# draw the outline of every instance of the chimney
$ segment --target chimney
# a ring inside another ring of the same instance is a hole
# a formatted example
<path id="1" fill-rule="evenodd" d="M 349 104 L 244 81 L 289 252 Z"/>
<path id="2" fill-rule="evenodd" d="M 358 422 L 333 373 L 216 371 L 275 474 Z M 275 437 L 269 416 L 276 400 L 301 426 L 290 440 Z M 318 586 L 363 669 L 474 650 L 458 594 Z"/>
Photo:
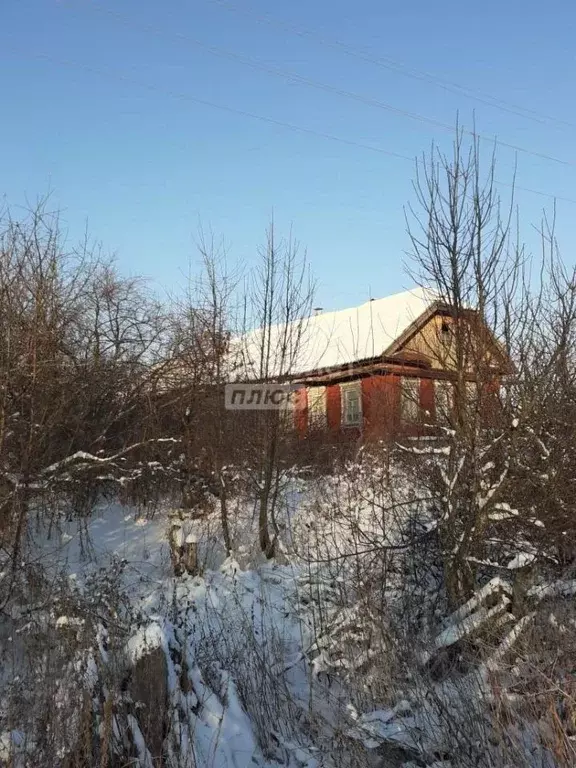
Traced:
<path id="1" fill-rule="evenodd" d="M 318 315 L 323 312 L 323 307 L 314 307 L 313 310 L 313 312 L 315 316 Z"/>

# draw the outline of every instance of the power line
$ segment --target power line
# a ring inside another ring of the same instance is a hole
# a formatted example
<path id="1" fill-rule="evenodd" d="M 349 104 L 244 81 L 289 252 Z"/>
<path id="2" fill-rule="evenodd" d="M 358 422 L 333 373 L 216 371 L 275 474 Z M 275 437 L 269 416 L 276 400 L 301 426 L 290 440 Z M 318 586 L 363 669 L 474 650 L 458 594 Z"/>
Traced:
<path id="1" fill-rule="evenodd" d="M 35 58 L 46 60 L 59 65 L 77 68 L 90 73 L 128 83 L 150 91 L 154 91 L 176 99 L 183 100 L 257 120 L 273 125 L 324 139 L 359 148 L 414 162 L 415 158 L 376 146 L 348 139 L 324 132 L 280 120 L 249 111 L 240 109 L 197 97 L 190 94 L 169 89 L 123 74 L 91 66 L 84 63 L 52 56 L 45 53 L 36 52 L 31 55 Z"/>
<path id="2" fill-rule="evenodd" d="M 478 90 L 439 77 L 427 71 L 409 67 L 386 56 L 374 56 L 362 50 L 349 45 L 339 40 L 330 39 L 320 35 L 311 30 L 276 18 L 268 14 L 261 14 L 247 7 L 239 7 L 226 0 L 211 0 L 211 2 L 236 13 L 255 18 L 259 23 L 263 23 L 283 29 L 303 38 L 309 38 L 326 47 L 339 50 L 347 55 L 407 77 L 431 83 L 449 92 L 469 98 L 492 107 L 542 124 L 549 123 L 554 123 L 563 128 L 576 129 L 576 124 L 510 102 Z"/>
<path id="3" fill-rule="evenodd" d="M 195 46 L 215 56 L 235 61 L 251 68 L 256 69 L 292 82 L 321 90 L 371 106 L 385 110 L 406 118 L 430 125 L 452 133 L 456 130 L 454 126 L 410 111 L 399 108 L 375 98 L 369 97 L 303 76 L 296 73 L 270 66 L 260 61 L 217 46 L 209 45 L 197 39 L 180 32 L 163 32 L 150 25 L 137 23 L 117 11 L 92 3 L 89 8 L 110 16 L 129 26 L 159 37 L 170 37 Z M 559 164 L 576 167 L 576 163 L 481 134 L 475 131 L 463 129 L 465 134 L 489 143 Z"/>
<path id="4" fill-rule="evenodd" d="M 420 162 L 416 158 L 377 146 L 356 141 L 328 133 L 245 110 L 240 109 L 197 97 L 190 94 L 165 88 L 122 73 L 114 72 L 69 59 L 63 59 L 43 52 L 35 52 L 29 55 L 37 59 L 47 61 L 57 65 L 75 68 L 92 74 L 126 83 L 182 101 L 186 101 L 255 120 L 303 134 L 353 147 L 404 160 L 414 163 Z M 497 181 L 498 185 L 511 187 L 517 190 L 539 195 L 558 201 L 568 202 L 576 205 L 576 199 L 560 196 L 545 192 Z M 22 53 L 21 49 L 14 47 L 11 51 L 17 55 Z M 3 50 L 10 50 L 9 46 L 3 45 Z"/>

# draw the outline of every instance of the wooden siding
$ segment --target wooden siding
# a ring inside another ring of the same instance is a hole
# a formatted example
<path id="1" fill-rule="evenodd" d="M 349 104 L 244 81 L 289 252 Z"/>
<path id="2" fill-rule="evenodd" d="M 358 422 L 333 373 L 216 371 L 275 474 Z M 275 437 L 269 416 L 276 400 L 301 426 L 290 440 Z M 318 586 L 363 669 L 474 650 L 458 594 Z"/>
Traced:
<path id="1" fill-rule="evenodd" d="M 425 322 L 423 326 L 410 337 L 405 342 L 395 353 L 395 357 L 402 359 L 420 361 L 434 370 L 456 371 L 456 358 L 454 346 L 454 335 L 455 321 L 450 315 L 438 311 Z M 467 317 L 462 319 L 468 339 L 467 368 L 471 373 L 480 365 L 494 365 L 499 368 L 506 367 L 502 351 L 485 326 L 480 324 L 475 313 L 470 313 Z M 447 333 L 442 332 L 443 327 L 450 329 Z"/>
<path id="2" fill-rule="evenodd" d="M 398 359 L 409 360 L 420 363 L 435 370 L 454 370 L 454 359 L 450 352 L 449 345 L 445 344 L 442 326 L 451 326 L 453 322 L 451 318 L 436 314 L 429 319 L 422 327 L 397 350 L 394 356 Z"/>
<path id="3" fill-rule="evenodd" d="M 307 391 L 305 387 L 301 387 L 294 392 L 294 421 L 297 432 L 302 437 L 306 435 L 308 428 L 308 416 Z"/>
<path id="4" fill-rule="evenodd" d="M 378 375 L 362 379 L 363 415 L 364 436 L 369 440 L 382 439 L 395 433 L 398 427 L 398 421 L 400 397 L 399 381 L 398 377 L 387 375 Z"/>
<path id="5" fill-rule="evenodd" d="M 333 432 L 335 431 L 339 431 L 341 426 L 341 401 L 339 385 L 331 385 L 326 387 L 326 399 L 327 421 L 328 429 Z"/>
<path id="6" fill-rule="evenodd" d="M 420 381 L 420 403 L 423 414 L 423 419 L 430 423 L 435 423 L 435 384 L 434 380 L 421 378 Z"/>

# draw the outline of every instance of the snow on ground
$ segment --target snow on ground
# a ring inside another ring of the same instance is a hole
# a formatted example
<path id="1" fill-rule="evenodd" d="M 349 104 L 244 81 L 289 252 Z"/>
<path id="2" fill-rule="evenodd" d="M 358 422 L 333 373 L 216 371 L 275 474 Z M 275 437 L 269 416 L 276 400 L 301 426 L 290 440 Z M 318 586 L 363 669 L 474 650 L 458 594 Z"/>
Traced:
<path id="1" fill-rule="evenodd" d="M 295 710 L 305 716 L 311 706 L 311 695 L 318 701 L 317 717 L 331 717 L 326 694 L 317 695 L 305 654 L 312 644 L 312 627 L 303 615 L 299 581 L 301 565 L 284 555 L 281 564 L 264 562 L 257 548 L 255 506 L 239 498 L 233 505 L 232 529 L 239 559 L 225 557 L 220 541 L 220 523 L 216 512 L 204 519 L 181 521 L 166 508 L 149 518 L 121 505 L 101 503 L 87 521 L 59 520 L 48 527 L 35 525 L 29 532 L 28 547 L 50 574 L 64 573 L 81 592 L 92 577 L 122 562 L 120 589 L 129 599 L 132 612 L 139 617 L 125 648 L 132 663 L 160 646 L 167 660 L 174 735 L 171 767 L 202 766 L 213 768 L 269 768 L 282 765 L 297 768 L 316 768 L 315 745 L 288 725 Z M 174 577 L 170 557 L 169 532 L 174 523 L 183 525 L 183 538 L 199 542 L 201 575 Z M 287 538 L 290 534 L 289 520 L 297 508 L 298 490 L 290 488 L 278 516 Z M 134 717 L 127 721 L 143 767 L 152 765 L 143 736 Z M 257 740 L 267 731 L 280 758 L 264 757 Z M 60 615 L 54 625 L 60 630 L 79 627 L 77 616 Z M 173 660 L 176 653 L 187 660 L 188 685 L 182 685 L 182 669 Z M 268 712 L 268 720 L 262 721 L 261 711 Z"/>
<path id="2" fill-rule="evenodd" d="M 314 595 L 335 588 L 334 569 L 309 560 L 311 542 L 322 542 L 316 553 L 336 567 L 336 578 L 344 579 L 340 555 L 357 550 L 358 536 L 374 541 L 393 540 L 393 529 L 382 529 L 382 505 L 392 502 L 382 490 L 386 484 L 383 473 L 373 490 L 367 491 L 367 480 L 375 477 L 358 472 L 353 483 L 340 478 L 325 478 L 307 482 L 288 477 L 276 515 L 280 536 L 276 561 L 266 563 L 258 549 L 257 506 L 252 498 L 229 499 L 234 555 L 228 558 L 222 547 L 218 509 L 203 519 L 180 521 L 176 511 L 164 507 L 150 517 L 116 503 L 100 503 L 89 519 L 81 521 L 57 518 L 49 525 L 32 524 L 28 537 L 29 555 L 55 576 L 63 573 L 80 592 L 120 563 L 120 587 L 138 621 L 132 627 L 124 649 L 132 664 L 156 648 L 162 648 L 167 662 L 172 719 L 168 741 L 169 765 L 178 768 L 195 765 L 210 768 L 313 768 L 332 765 L 330 755 L 333 738 L 354 723 L 345 688 L 327 677 L 326 650 L 318 646 Z M 199 575 L 174 577 L 169 548 L 170 529 L 176 524 L 182 524 L 181 538 L 198 542 Z M 135 716 L 126 720 L 143 767 L 153 763 Z M 53 617 L 56 630 L 73 632 L 82 628 L 77 615 L 61 613 Z M 327 602 L 325 609 L 335 614 L 324 618 L 329 622 L 348 618 Z M 94 646 L 100 649 L 99 668 L 108 661 L 100 636 Z M 340 501 L 354 511 L 353 519 L 340 518 Z M 264 741 L 274 746 L 271 754 L 264 755 L 259 745 Z M 367 741 L 363 726 L 356 727 L 360 746 Z M 98 675 L 91 661 L 91 679 Z"/>
<path id="3" fill-rule="evenodd" d="M 75 520 L 57 519 L 53 524 L 32 527 L 29 534 L 29 545 L 42 565 L 50 570 L 65 572 L 81 586 L 88 575 L 98 569 L 107 568 L 114 562 L 125 561 L 123 585 L 133 595 L 141 594 L 158 585 L 171 571 L 167 531 L 169 523 L 167 516 L 161 512 L 151 517 L 144 516 L 134 509 L 115 503 L 100 503 L 88 520 Z"/>
<path id="4" fill-rule="evenodd" d="M 185 697 L 189 706 L 180 707 L 178 730 L 180 740 L 173 750 L 178 752 L 177 766 L 196 765 L 222 767 L 274 766 L 288 763 L 265 759 L 260 750 L 255 730 L 264 727 L 283 751 L 298 752 L 303 761 L 293 756 L 293 766 L 316 766 L 316 761 L 303 744 L 294 742 L 294 734 L 288 725 L 290 707 L 306 711 L 309 704 L 310 687 L 302 649 L 310 644 L 309 632 L 299 617 L 297 607 L 297 574 L 292 566 L 264 565 L 244 572 L 231 558 L 219 570 L 206 572 L 203 577 L 167 578 L 162 589 L 150 594 L 140 604 L 151 623 L 143 627 L 128 643 L 133 659 L 159 646 L 164 648 L 168 660 L 172 659 L 175 647 L 185 659 L 188 672 L 188 689 L 184 695 L 181 679 L 182 669 L 174 667 L 168 671 L 170 694 L 175 705 Z M 172 622 L 168 617 L 171 605 L 178 605 L 178 617 Z M 260 722 L 262 709 L 270 715 L 268 722 Z M 182 733 L 193 734 L 193 738 L 182 741 Z"/>
<path id="5" fill-rule="evenodd" d="M 411 516 L 417 518 L 423 532 L 431 528 L 426 496 L 396 469 L 360 466 L 344 474 L 303 483 L 293 478 L 287 482 L 277 514 L 280 536 L 277 559 L 267 563 L 257 549 L 257 505 L 247 497 L 229 499 L 233 554 L 228 558 L 222 547 L 218 509 L 201 520 L 180 520 L 174 509 L 160 509 L 150 518 L 121 505 L 101 503 L 86 522 L 61 519 L 48 527 L 35 525 L 29 532 L 28 545 L 37 560 L 52 573 L 63 573 L 82 591 L 92 578 L 122 562 L 120 586 L 130 605 L 129 632 L 123 647 L 131 666 L 160 648 L 166 663 L 170 721 L 164 743 L 169 768 L 333 768 L 333 741 L 346 739 L 365 752 L 366 766 L 379 749 L 403 749 L 406 755 L 423 754 L 433 741 L 448 751 L 451 745 L 442 743 L 442 723 L 433 706 L 402 696 L 387 709 L 354 708 L 348 684 L 358 673 L 335 655 L 366 619 L 360 602 L 355 603 L 348 570 L 363 563 L 361 552 L 398 544 L 402 528 Z M 480 598 L 501 583 L 494 578 L 475 599 L 451 616 L 435 641 L 434 649 L 446 648 L 486 619 Z M 181 540 L 198 542 L 199 575 L 174 576 L 168 540 L 174 523 L 182 524 Z M 478 690 L 479 681 L 465 675 L 458 690 L 442 683 L 434 689 L 438 700 L 454 702 L 454 718 Z M 154 764 L 136 711 L 126 714 L 126 725 L 139 756 L 139 768 L 150 768 Z M 91 652 L 90 680 L 96 680 L 108 662 L 102 627 Z M 80 629 L 77 615 L 55 614 L 55 629 L 67 633 Z M 0 735 L 0 747 L 19 740 L 19 730 Z M 511 570 L 525 566 L 525 558 L 517 558 L 507 566 Z M 348 590 L 346 608 L 337 598 L 343 588 Z M 362 666 L 367 658 L 359 647 L 357 659 Z"/>

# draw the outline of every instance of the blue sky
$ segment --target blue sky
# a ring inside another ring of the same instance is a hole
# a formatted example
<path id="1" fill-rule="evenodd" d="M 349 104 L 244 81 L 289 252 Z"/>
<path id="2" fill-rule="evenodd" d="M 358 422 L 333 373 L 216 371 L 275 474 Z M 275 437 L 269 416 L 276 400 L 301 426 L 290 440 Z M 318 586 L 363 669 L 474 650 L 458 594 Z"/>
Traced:
<path id="1" fill-rule="evenodd" d="M 449 0 L 384 3 L 380 0 L 266 2 L 262 0 L 177 0 L 161 3 L 150 0 L 2 0 L 0 11 L 0 192 L 13 207 L 49 192 L 73 239 L 86 227 L 117 257 L 123 271 L 146 275 L 165 288 L 178 288 L 196 257 L 194 242 L 199 223 L 227 239 L 232 261 L 251 264 L 273 210 L 280 233 L 291 227 L 306 250 L 319 286 L 317 304 L 336 309 L 403 289 L 410 283 L 401 266 L 408 244 L 402 207 L 413 198 L 414 162 L 357 145 L 368 145 L 413 159 L 434 141 L 448 148 L 451 133 L 434 123 L 453 125 L 458 109 L 463 123 L 470 126 L 474 110 L 478 132 L 530 151 L 500 147 L 498 178 L 509 182 L 517 153 L 519 186 L 576 200 L 575 4 L 569 1 L 493 0 L 472 4 Z M 536 248 L 533 226 L 553 199 L 519 190 L 517 194 L 526 241 Z M 558 233 L 565 256 L 570 262 L 576 202 L 557 202 Z M 245 59 L 306 78 L 330 89 L 299 83 L 242 63 Z M 348 145 L 237 113 L 241 111 L 345 139 Z M 454 92 L 436 84 L 446 80 L 467 90 Z M 426 118 L 414 120 L 382 104 Z M 334 92 L 334 88 L 354 94 L 354 99 Z"/>

